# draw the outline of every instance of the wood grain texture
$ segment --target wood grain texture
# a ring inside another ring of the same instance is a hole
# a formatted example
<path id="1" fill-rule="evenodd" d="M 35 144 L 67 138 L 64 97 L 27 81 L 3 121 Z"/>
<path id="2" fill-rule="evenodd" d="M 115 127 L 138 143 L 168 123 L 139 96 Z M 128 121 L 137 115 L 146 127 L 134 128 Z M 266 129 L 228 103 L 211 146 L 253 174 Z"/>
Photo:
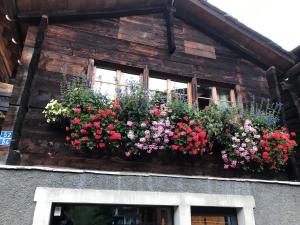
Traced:
<path id="1" fill-rule="evenodd" d="M 197 161 L 193 164 L 189 159 L 173 159 L 162 160 L 158 157 L 141 161 L 129 161 L 120 156 L 108 158 L 99 154 L 77 154 L 73 152 L 68 152 L 64 144 L 64 133 L 47 125 L 41 112 L 47 103 L 54 98 L 59 98 L 59 85 L 63 78 L 62 67 L 67 66 L 67 73 L 75 76 L 88 70 L 89 60 L 93 58 L 95 66 L 104 64 L 117 65 L 143 70 L 145 78 L 154 73 L 159 74 L 167 74 L 169 78 L 182 76 L 187 81 L 194 82 L 198 79 L 226 83 L 239 87 L 237 90 L 239 95 L 246 97 L 253 93 L 259 96 L 268 96 L 266 76 L 263 70 L 244 58 L 236 52 L 223 45 L 200 30 L 196 29 L 175 17 L 174 20 L 174 39 L 176 46 L 176 51 L 170 56 L 167 41 L 167 32 L 164 14 L 153 14 L 142 16 L 136 16 L 108 19 L 95 19 L 88 21 L 82 21 L 58 23 L 49 25 L 46 33 L 39 63 L 39 67 L 35 74 L 30 90 L 29 111 L 26 115 L 19 146 L 21 151 L 21 165 L 48 165 L 92 169 L 115 170 L 158 172 L 197 175 L 232 176 L 252 176 L 248 174 L 240 175 L 223 171 L 221 161 L 213 160 L 208 164 Z M 215 59 L 185 53 L 185 43 L 190 49 L 194 48 L 215 55 Z M 32 45 L 32 38 L 28 34 L 27 45 Z M 282 179 L 287 179 L 284 173 Z M 197 92 L 193 94 L 195 100 Z"/>

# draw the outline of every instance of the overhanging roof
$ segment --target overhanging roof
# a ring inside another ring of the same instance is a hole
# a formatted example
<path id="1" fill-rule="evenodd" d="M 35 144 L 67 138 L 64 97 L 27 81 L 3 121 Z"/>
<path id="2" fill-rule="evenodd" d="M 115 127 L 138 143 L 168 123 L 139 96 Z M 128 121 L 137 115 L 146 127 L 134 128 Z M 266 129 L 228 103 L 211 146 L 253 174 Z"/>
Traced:
<path id="1" fill-rule="evenodd" d="M 258 62 L 264 67 L 275 66 L 283 72 L 295 64 L 296 58 L 292 53 L 286 51 L 267 38 L 261 35 L 234 19 L 224 12 L 213 6 L 205 1 L 197 0 L 174 0 L 174 6 L 176 10 L 176 15 L 187 22 L 193 23 L 193 25 L 210 32 L 220 39 L 244 53 Z M 43 14 L 47 14 L 51 23 L 51 17 L 55 22 L 55 19 L 74 19 L 78 16 L 84 17 L 84 16 L 97 18 L 106 17 L 110 15 L 116 15 L 139 14 L 144 14 L 153 12 L 157 9 L 162 8 L 171 0 L 49 0 L 45 1 L 29 0 L 15 0 L 17 8 L 17 17 L 21 20 L 28 20 L 40 17 Z"/>

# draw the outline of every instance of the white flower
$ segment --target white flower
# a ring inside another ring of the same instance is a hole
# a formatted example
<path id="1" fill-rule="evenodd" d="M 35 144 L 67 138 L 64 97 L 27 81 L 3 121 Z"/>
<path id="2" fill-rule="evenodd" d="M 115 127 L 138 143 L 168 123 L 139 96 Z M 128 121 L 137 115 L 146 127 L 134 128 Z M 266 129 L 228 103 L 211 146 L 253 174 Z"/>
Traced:
<path id="1" fill-rule="evenodd" d="M 240 143 L 240 139 L 236 139 L 235 142 Z"/>
<path id="2" fill-rule="evenodd" d="M 260 135 L 254 135 L 254 138 L 259 139 L 260 137 Z"/>
<path id="3" fill-rule="evenodd" d="M 246 138 L 245 141 L 247 143 L 251 142 L 250 141 L 250 139 Z"/>
<path id="4" fill-rule="evenodd" d="M 146 123 L 142 122 L 141 125 L 141 127 L 146 127 Z"/>
<path id="5" fill-rule="evenodd" d="M 245 143 L 242 143 L 241 145 L 244 149 L 247 145 Z"/>
<path id="6" fill-rule="evenodd" d="M 246 136 L 246 133 L 243 132 L 242 135 L 243 137 Z"/>

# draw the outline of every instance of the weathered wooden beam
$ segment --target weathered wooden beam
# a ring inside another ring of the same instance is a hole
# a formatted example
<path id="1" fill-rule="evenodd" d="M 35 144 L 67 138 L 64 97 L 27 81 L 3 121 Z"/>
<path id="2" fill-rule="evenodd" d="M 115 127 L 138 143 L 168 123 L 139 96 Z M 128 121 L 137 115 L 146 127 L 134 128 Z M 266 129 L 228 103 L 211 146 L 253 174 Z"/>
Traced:
<path id="1" fill-rule="evenodd" d="M 192 102 L 192 104 L 196 104 L 198 107 L 198 93 L 197 88 L 198 86 L 197 77 L 193 77 L 192 79 L 191 86 Z"/>
<path id="2" fill-rule="evenodd" d="M 144 90 L 148 90 L 149 88 L 149 70 L 147 64 L 143 71 L 142 77 L 144 78 L 142 78 L 143 86 Z"/>
<path id="3" fill-rule="evenodd" d="M 291 77 L 296 76 L 300 74 L 300 62 L 299 62 L 296 64 L 288 70 L 281 76 L 280 76 L 279 80 L 280 78 L 280 81 L 291 78 Z"/>
<path id="4" fill-rule="evenodd" d="M 273 66 L 266 71 L 266 76 L 268 83 L 270 95 L 273 102 L 282 102 L 281 94 L 282 92 L 281 87 L 278 81 L 278 70 Z M 294 179 L 299 180 L 300 176 L 299 175 L 299 171 L 298 171 L 295 157 L 291 156 L 293 157 L 290 157 L 288 162 L 289 174 L 290 179 Z M 282 125 L 287 126 L 287 124 L 285 112 L 284 107 L 283 108 L 281 111 L 282 123 Z"/>
<path id="5" fill-rule="evenodd" d="M 48 25 L 48 16 L 43 15 L 40 21 L 36 37 L 36 39 L 30 63 L 28 67 L 28 72 L 25 83 L 24 82 L 24 87 L 20 101 L 20 105 L 17 113 L 15 122 L 13 128 L 13 135 L 7 160 L 6 164 L 15 164 L 17 160 L 15 159 L 19 157 L 17 153 L 20 139 L 22 131 L 23 125 L 28 108 L 29 103 L 31 86 L 33 81 L 36 70 L 37 70 L 40 57 L 45 33 Z"/>
<path id="6" fill-rule="evenodd" d="M 164 4 L 158 4 L 158 5 L 142 7 L 115 9 L 108 10 L 88 11 L 74 11 L 70 12 L 70 11 L 50 13 L 48 14 L 49 22 L 50 23 L 69 21 L 79 20 L 81 21 L 90 19 L 115 18 L 127 16 L 138 15 L 143 15 L 148 14 L 159 13 L 164 11 Z M 27 13 L 19 13 L 16 18 L 21 22 L 37 23 L 39 18 L 40 18 L 41 14 Z"/>
<path id="7" fill-rule="evenodd" d="M 13 73 L 14 67 L 11 60 L 11 55 L 9 51 L 6 46 L 6 43 L 5 43 L 3 38 L 1 34 L 0 37 L 0 57 L 1 57 L 8 75 L 11 77 Z M 2 33 L 3 29 L 2 25 L 0 28 L 0 33 Z"/>
<path id="8" fill-rule="evenodd" d="M 167 31 L 168 49 L 170 54 L 172 54 L 175 52 L 176 48 L 174 30 L 174 14 L 176 10 L 173 6 L 174 2 L 174 0 L 170 0 L 170 1 L 167 6 L 164 15 L 165 13 L 166 25 Z"/>
<path id="9" fill-rule="evenodd" d="M 233 40 L 226 38 L 225 38 L 210 27 L 203 23 L 201 23 L 191 16 L 179 10 L 175 11 L 175 16 L 179 18 L 189 24 L 205 33 L 217 41 L 235 51 L 241 55 L 244 58 L 252 62 L 258 66 L 266 70 L 270 67 L 266 64 L 262 58 L 262 57 L 255 53 L 250 51 L 239 44 Z"/>

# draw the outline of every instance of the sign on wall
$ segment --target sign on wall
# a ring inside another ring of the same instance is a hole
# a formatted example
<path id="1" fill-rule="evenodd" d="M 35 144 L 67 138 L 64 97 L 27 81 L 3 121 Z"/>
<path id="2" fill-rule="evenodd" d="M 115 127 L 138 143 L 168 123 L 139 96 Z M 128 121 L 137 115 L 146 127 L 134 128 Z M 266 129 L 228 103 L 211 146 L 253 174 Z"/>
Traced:
<path id="1" fill-rule="evenodd" d="M 13 132 L 11 131 L 1 131 L 0 138 L 0 145 L 9 146 L 11 142 Z"/>

